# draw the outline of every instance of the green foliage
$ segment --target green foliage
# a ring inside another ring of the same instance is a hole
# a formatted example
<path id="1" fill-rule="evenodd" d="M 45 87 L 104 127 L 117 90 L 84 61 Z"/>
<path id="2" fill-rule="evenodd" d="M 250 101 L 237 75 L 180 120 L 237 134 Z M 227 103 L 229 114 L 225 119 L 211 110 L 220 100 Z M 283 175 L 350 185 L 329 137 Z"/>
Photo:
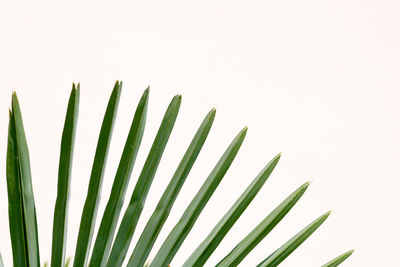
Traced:
<path id="1" fill-rule="evenodd" d="M 148 257 L 181 189 L 205 142 L 212 126 L 216 112 L 213 108 L 206 116 L 200 125 L 156 207 L 139 238 L 129 259 L 125 258 L 153 180 L 177 118 L 181 102 L 181 96 L 175 96 L 168 107 L 133 191 L 127 207 L 118 226 L 119 219 L 130 177 L 145 129 L 149 95 L 149 88 L 145 90 L 136 109 L 108 200 L 93 247 L 91 248 L 100 197 L 102 181 L 122 86 L 122 83 L 117 81 L 110 97 L 103 120 L 97 145 L 86 198 L 82 213 L 73 263 L 73 267 L 122 266 L 125 259 L 129 267 L 144 266 L 159 267 L 168 265 L 173 259 L 207 203 L 225 175 L 237 154 L 246 136 L 247 127 L 240 131 L 227 148 L 184 212 L 176 225 L 170 232 L 153 260 L 149 262 Z M 29 154 L 23 125 L 21 111 L 15 92 L 12 96 L 8 134 L 6 171 L 9 211 L 10 233 L 14 266 L 19 267 L 39 267 L 40 263 L 35 206 L 31 178 Z M 51 267 L 69 266 L 72 258 L 65 259 L 67 236 L 68 206 L 75 135 L 79 108 L 79 85 L 73 85 L 69 101 L 62 135 L 58 176 L 57 197 L 54 209 Z M 185 262 L 183 266 L 203 266 L 235 223 L 250 204 L 270 176 L 282 156 L 278 153 L 260 172 Z M 308 181 L 291 194 L 269 214 L 218 263 L 217 267 L 236 266 L 254 249 L 286 215 L 302 196 L 309 186 Z M 310 236 L 329 217 L 329 211 L 315 220 L 265 259 L 258 266 L 267 267 L 277 266 Z M 329 267 L 338 266 L 351 255 L 353 251 L 348 251 L 322 266 Z M 0 267 L 4 266 L 0 254 Z"/>
<path id="2" fill-rule="evenodd" d="M 76 89 L 73 85 L 68 106 L 61 143 L 61 147 L 58 178 L 58 189 L 56 202 L 54 211 L 53 234 L 52 253 L 51 266 L 60 266 L 64 262 L 65 254 L 65 249 L 67 229 L 67 219 L 68 203 L 70 184 L 70 180 L 72 165 L 72 159 L 78 112 L 79 94 L 79 83 Z"/>
<path id="3" fill-rule="evenodd" d="M 349 257 L 350 257 L 354 250 L 350 250 L 342 254 L 325 264 L 321 267 L 335 267 L 339 265 L 343 262 Z"/>

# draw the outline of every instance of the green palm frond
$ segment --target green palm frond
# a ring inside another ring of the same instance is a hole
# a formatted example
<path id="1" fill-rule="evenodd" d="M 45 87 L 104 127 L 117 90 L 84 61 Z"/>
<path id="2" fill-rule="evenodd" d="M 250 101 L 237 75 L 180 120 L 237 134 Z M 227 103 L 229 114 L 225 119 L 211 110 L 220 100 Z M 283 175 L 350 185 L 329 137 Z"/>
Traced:
<path id="1" fill-rule="evenodd" d="M 149 95 L 149 87 L 145 90 L 137 106 L 115 176 L 109 197 L 92 248 L 92 242 L 96 220 L 104 171 L 122 87 L 122 83 L 117 81 L 111 94 L 102 123 L 89 182 L 87 194 L 82 213 L 73 263 L 73 267 L 122 266 L 125 261 L 129 267 L 145 266 L 158 267 L 169 266 L 206 205 L 225 175 L 236 156 L 246 136 L 247 128 L 241 130 L 226 149 L 176 224 L 170 232 L 153 259 L 149 262 L 148 257 L 166 221 L 178 195 L 207 138 L 213 124 L 216 113 L 215 109 L 211 110 L 201 123 L 150 218 L 147 222 L 131 254 L 127 254 L 148 194 L 177 118 L 181 103 L 181 96 L 177 95 L 170 102 L 125 210 L 118 225 L 126 192 L 145 129 Z M 31 179 L 29 155 L 20 108 L 15 92 L 12 96 L 8 134 L 7 159 L 7 185 L 9 209 L 10 233 L 14 266 L 19 267 L 40 267 L 36 214 Z M 61 143 L 58 177 L 57 196 L 54 212 L 51 267 L 69 266 L 72 258 L 64 259 L 67 239 L 68 206 L 75 135 L 79 108 L 79 85 L 73 86 L 68 103 Z M 281 156 L 279 153 L 259 173 L 210 232 L 198 245 L 182 266 L 204 266 L 210 257 L 261 189 L 277 165 Z M 263 240 L 297 203 L 309 186 L 309 181 L 298 188 L 285 199 L 268 215 L 224 257 L 218 262 L 217 267 L 237 266 Z M 277 266 L 310 236 L 329 217 L 329 211 L 315 220 L 265 259 L 258 266 Z M 322 266 L 327 267 L 338 266 L 351 255 L 353 251 L 348 251 Z M 0 267 L 3 267 L 3 263 L 0 256 Z"/>

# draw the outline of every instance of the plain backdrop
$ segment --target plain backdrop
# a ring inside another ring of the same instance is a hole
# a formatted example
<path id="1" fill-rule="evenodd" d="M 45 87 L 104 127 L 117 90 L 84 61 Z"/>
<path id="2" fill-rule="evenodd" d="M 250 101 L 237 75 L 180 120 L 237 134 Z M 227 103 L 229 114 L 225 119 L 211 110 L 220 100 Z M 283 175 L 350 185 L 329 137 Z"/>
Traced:
<path id="1" fill-rule="evenodd" d="M 399 106 L 400 72 L 400 2 L 395 0 L 279 1 L 137 1 L 1 1 L 0 8 L 0 249 L 7 266 L 11 266 L 11 244 L 9 240 L 5 164 L 9 105 L 12 91 L 16 90 L 20 99 L 30 152 L 42 262 L 50 260 L 53 212 L 56 193 L 59 146 L 69 93 L 73 82 L 81 82 L 81 96 L 71 188 L 67 255 L 73 255 L 82 208 L 85 197 L 100 125 L 114 81 L 122 80 L 124 85 L 104 179 L 98 223 L 103 211 L 136 105 L 143 90 L 150 84 L 151 88 L 147 123 L 144 137 L 127 192 L 129 198 L 168 103 L 175 94 L 182 94 L 183 100 L 178 118 L 152 186 L 133 241 L 137 239 L 202 119 L 211 108 L 217 108 L 217 116 L 207 141 L 183 188 L 151 254 L 155 253 L 232 138 L 245 126 L 249 127 L 248 135 L 236 159 L 172 262 L 172 266 L 180 266 L 265 164 L 278 153 L 283 151 L 282 158 L 274 173 L 207 263 L 209 267 L 216 263 L 263 218 L 291 192 L 307 180 L 313 181 L 307 192 L 295 207 L 269 235 L 249 255 L 241 266 L 254 266 L 315 218 L 332 208 L 333 214 L 313 235 L 284 262 L 282 266 L 318 266 L 349 249 L 357 250 L 344 266 L 399 266 L 400 140 Z"/>

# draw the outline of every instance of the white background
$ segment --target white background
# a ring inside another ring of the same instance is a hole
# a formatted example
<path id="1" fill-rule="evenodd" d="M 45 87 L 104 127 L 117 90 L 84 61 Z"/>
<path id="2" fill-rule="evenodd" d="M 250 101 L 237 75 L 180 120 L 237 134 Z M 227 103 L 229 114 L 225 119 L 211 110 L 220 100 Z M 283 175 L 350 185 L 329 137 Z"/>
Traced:
<path id="1" fill-rule="evenodd" d="M 239 154 L 173 261 L 171 266 L 180 266 L 257 173 L 276 154 L 283 150 L 281 162 L 264 187 L 207 263 L 209 267 L 219 261 L 235 244 L 292 191 L 307 180 L 313 180 L 312 185 L 292 211 L 248 257 L 241 266 L 253 266 L 320 214 L 332 209 L 333 213 L 323 226 L 284 262 L 282 266 L 318 266 L 348 249 L 357 250 L 344 266 L 399 266 L 400 210 L 400 145 L 399 100 L 400 74 L 399 1 L 338 0 L 333 1 L 154 1 L 100 1 L 2 1 L 0 9 L 0 250 L 7 266 L 11 266 L 11 245 L 9 240 L 5 169 L 8 111 L 12 89 L 16 90 L 20 99 L 31 157 L 33 180 L 38 219 L 42 262 L 50 259 L 52 222 L 56 188 L 59 146 L 66 106 L 72 82 L 81 82 L 81 101 L 71 188 L 68 246 L 67 255 L 73 255 L 79 222 L 100 126 L 108 98 L 115 80 L 120 79 L 124 84 L 104 181 L 99 217 L 103 211 L 134 110 L 141 94 L 147 85 L 151 85 L 150 103 L 145 134 L 127 194 L 129 198 L 169 100 L 178 92 L 183 96 L 181 111 L 148 197 L 134 240 L 143 228 L 202 118 L 213 107 L 217 107 L 217 116 L 208 139 L 155 246 L 159 246 L 230 141 L 243 126 L 249 125 L 249 132 Z"/>

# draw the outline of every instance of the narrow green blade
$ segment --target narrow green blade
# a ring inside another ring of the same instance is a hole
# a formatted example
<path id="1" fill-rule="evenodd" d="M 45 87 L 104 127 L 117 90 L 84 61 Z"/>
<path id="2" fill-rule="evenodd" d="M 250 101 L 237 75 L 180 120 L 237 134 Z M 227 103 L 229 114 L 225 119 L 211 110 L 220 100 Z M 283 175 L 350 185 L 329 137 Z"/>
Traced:
<path id="1" fill-rule="evenodd" d="M 89 183 L 87 195 L 82 213 L 75 253 L 73 267 L 84 267 L 86 264 L 90 248 L 97 212 L 98 206 L 100 199 L 100 192 L 107 156 L 109 145 L 111 139 L 113 127 L 116 115 L 122 84 L 123 83 L 117 81 L 115 85 L 109 100 L 102 124 L 98 141 L 94 160 Z"/>
<path id="2" fill-rule="evenodd" d="M 205 239 L 196 249 L 186 261 L 183 266 L 187 267 L 192 266 L 203 266 L 225 236 L 260 190 L 276 166 L 279 160 L 281 155 L 279 154 L 269 162 L 246 189 L 229 210 L 217 224 Z"/>
<path id="3" fill-rule="evenodd" d="M 150 267 L 160 267 L 167 266 L 171 262 L 177 251 L 190 231 L 204 207 L 212 195 L 227 171 L 235 157 L 243 141 L 247 131 L 247 126 L 238 134 L 224 153 L 196 195 L 191 202 L 178 222 L 170 233 L 151 263 Z"/>
<path id="4" fill-rule="evenodd" d="M 68 204 L 70 185 L 70 180 L 72 165 L 74 143 L 79 106 L 79 83 L 76 88 L 75 84 L 74 84 L 70 95 L 62 137 L 60 155 L 58 177 L 58 184 L 57 197 L 54 210 L 53 229 L 52 254 L 51 263 L 51 267 L 60 267 L 64 265 L 67 229 L 68 213 Z"/>
<path id="5" fill-rule="evenodd" d="M 282 246 L 274 252 L 267 258 L 259 264 L 258 263 L 257 267 L 273 267 L 277 266 L 285 259 L 298 247 L 327 219 L 331 212 L 329 211 L 318 218 L 298 233 L 288 241 Z"/>
<path id="6" fill-rule="evenodd" d="M 260 241 L 264 239 L 267 234 L 279 223 L 297 202 L 301 197 L 309 186 L 309 181 L 301 186 L 290 195 L 278 206 L 241 241 L 238 244 L 226 257 L 217 264 L 217 266 L 237 266 L 252 250 Z"/>
<path id="7" fill-rule="evenodd" d="M 345 261 L 345 260 L 351 256 L 354 251 L 355 250 L 350 250 L 346 252 L 337 257 L 325 264 L 320 267 L 334 267 L 338 266 Z"/>
<path id="8" fill-rule="evenodd" d="M 215 117 L 215 109 L 212 109 L 208 114 L 203 121 L 195 135 L 191 143 L 181 161 L 170 182 L 164 192 L 155 210 L 146 225 L 140 237 L 130 258 L 128 265 L 130 267 L 139 266 L 143 266 L 154 244 L 163 225 L 167 218 L 176 198 L 188 175 L 207 137 Z"/>
<path id="9" fill-rule="evenodd" d="M 17 172 L 20 178 L 20 189 L 22 197 L 22 205 L 25 228 L 26 247 L 27 263 L 29 267 L 39 267 L 40 265 L 38 239 L 37 228 L 36 213 L 31 178 L 31 174 L 29 154 L 28 147 L 24 130 L 20 106 L 15 92 L 12 97 L 12 113 L 15 130 L 15 154 L 17 166 Z"/>
<path id="10" fill-rule="evenodd" d="M 147 113 L 149 94 L 149 88 L 147 88 L 142 95 L 135 112 L 124 148 L 119 164 L 113 184 L 109 199 L 104 212 L 89 265 L 93 266 L 104 266 L 114 234 L 115 229 L 123 203 L 126 191 L 139 148 L 141 143 L 144 131 Z"/>
<path id="11" fill-rule="evenodd" d="M 0 254 L 0 267 L 4 267 L 4 264 L 2 259 L 1 252 Z"/>
<path id="12" fill-rule="evenodd" d="M 179 110 L 181 102 L 181 96 L 177 95 L 172 100 L 168 107 L 146 160 L 143 168 L 137 181 L 128 206 L 125 212 L 116 236 L 107 265 L 112 267 L 122 265 L 132 237 L 141 213 L 149 190 L 156 172 L 163 153 L 175 123 Z M 108 242 L 99 243 L 100 245 L 96 255 L 92 256 L 91 265 L 92 267 L 101 266 L 106 262 L 109 252 L 116 225 L 114 225 L 112 229 L 108 234 Z"/>
<path id="13" fill-rule="evenodd" d="M 10 109 L 9 114 L 8 145 L 7 149 L 6 172 L 7 181 L 8 201 L 9 224 L 14 266 L 27 266 L 27 253 L 26 248 L 25 225 L 23 214 L 23 207 L 20 176 L 19 173 L 15 132 L 15 126 L 14 117 L 12 112 Z"/>

